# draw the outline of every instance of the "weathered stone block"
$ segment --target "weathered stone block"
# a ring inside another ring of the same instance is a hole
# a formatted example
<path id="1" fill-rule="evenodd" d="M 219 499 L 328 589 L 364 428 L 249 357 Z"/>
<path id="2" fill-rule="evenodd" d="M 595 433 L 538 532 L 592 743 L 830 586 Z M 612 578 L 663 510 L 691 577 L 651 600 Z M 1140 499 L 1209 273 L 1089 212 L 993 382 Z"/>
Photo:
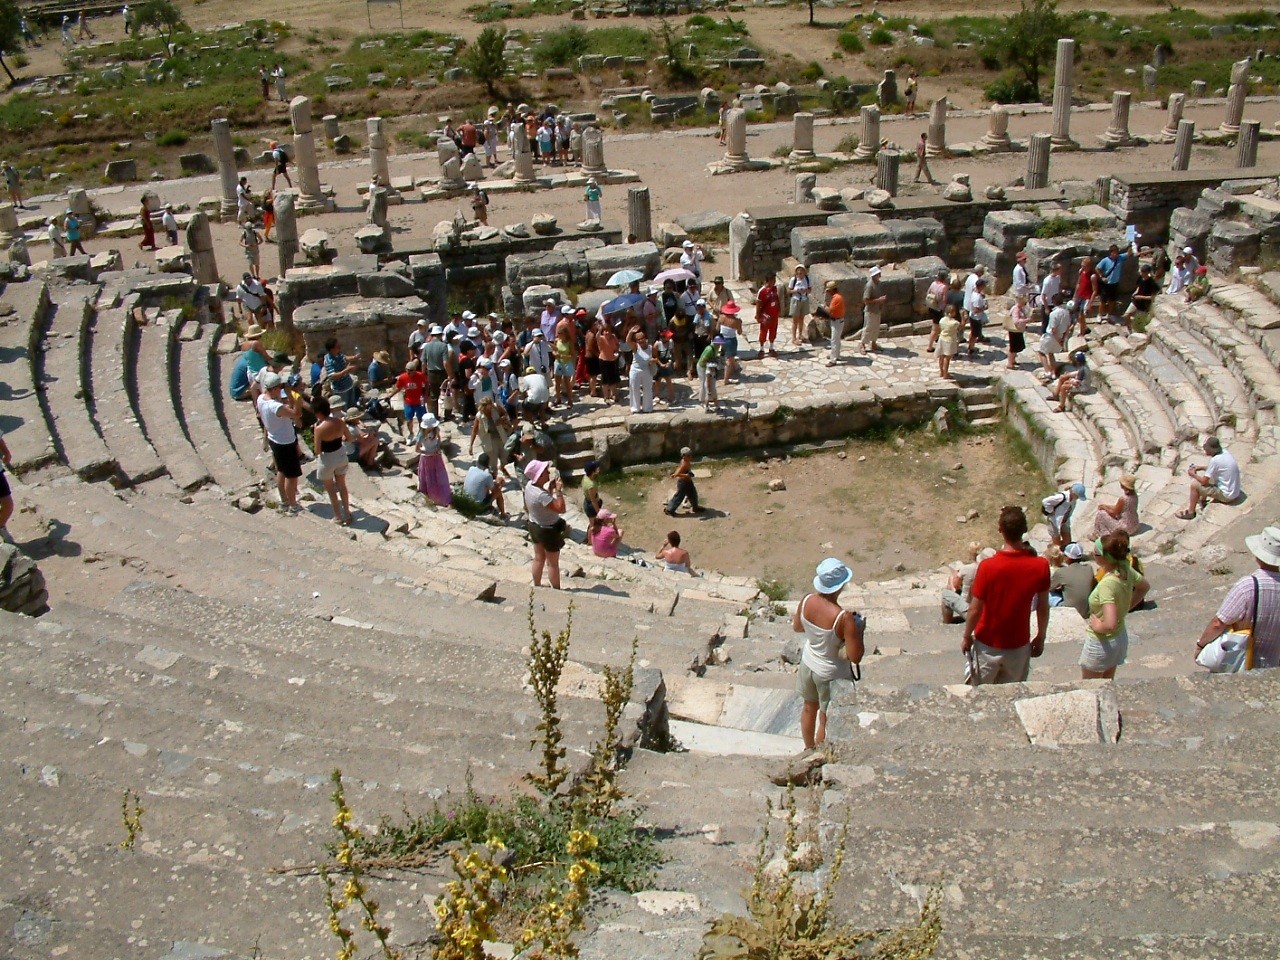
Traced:
<path id="1" fill-rule="evenodd" d="M 397 273 L 381 271 L 373 273 L 363 273 L 356 276 L 359 296 L 369 298 L 395 298 L 415 296 L 417 292 L 412 280 Z"/>
<path id="2" fill-rule="evenodd" d="M 1054 747 L 1066 745 L 1107 744 L 1118 742 L 1120 729 L 1120 715 L 1114 690 L 1106 688 L 1074 690 L 1044 696 L 1021 699 L 1014 702 L 1014 707 L 1028 737 L 1034 745 Z"/>
<path id="3" fill-rule="evenodd" d="M 634 269 L 641 271 L 647 277 L 657 274 L 661 265 L 661 255 L 658 246 L 651 242 L 611 245 L 585 250 L 585 257 L 588 264 L 591 286 L 603 286 L 611 274 L 619 270 Z"/>

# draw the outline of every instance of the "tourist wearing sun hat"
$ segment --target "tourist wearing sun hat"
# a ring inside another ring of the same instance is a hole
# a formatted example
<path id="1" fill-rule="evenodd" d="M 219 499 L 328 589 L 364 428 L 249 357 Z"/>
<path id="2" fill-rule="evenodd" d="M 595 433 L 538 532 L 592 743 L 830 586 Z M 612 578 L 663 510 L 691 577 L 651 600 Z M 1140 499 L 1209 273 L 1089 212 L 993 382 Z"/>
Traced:
<path id="1" fill-rule="evenodd" d="M 864 323 L 861 335 L 861 349 L 863 353 L 879 351 L 878 339 L 882 321 L 884 305 L 887 301 L 887 296 L 880 281 L 882 272 L 880 267 L 874 266 L 870 269 L 864 291 Z"/>
<path id="2" fill-rule="evenodd" d="M 552 589 L 561 589 L 559 555 L 567 536 L 567 525 L 563 517 L 566 507 L 561 478 L 553 470 L 549 461 L 535 459 L 526 464 L 524 471 L 525 478 L 524 497 L 528 519 L 527 528 L 533 547 L 532 580 L 535 587 L 541 586 L 543 572 L 545 567 Z"/>
<path id="3" fill-rule="evenodd" d="M 701 245 L 686 239 L 682 244 L 682 253 L 680 257 L 680 266 L 693 274 L 695 278 L 701 282 L 702 276 L 702 264 L 705 259 L 705 253 Z"/>
<path id="4" fill-rule="evenodd" d="M 589 177 L 584 192 L 584 197 L 586 204 L 586 221 L 598 223 L 602 222 L 602 209 L 601 205 L 602 191 L 595 177 Z"/>
<path id="5" fill-rule="evenodd" d="M 1125 474 L 1120 477 L 1121 495 L 1113 505 L 1099 503 L 1095 515 L 1092 538 L 1097 539 L 1117 530 L 1123 530 L 1131 536 L 1137 535 L 1140 524 L 1138 513 L 1137 477 L 1132 474 Z"/>
<path id="6" fill-rule="evenodd" d="M 827 558 L 818 565 L 813 582 L 813 592 L 805 596 L 797 606 L 792 622 L 793 632 L 805 634 L 797 678 L 797 690 L 803 700 L 800 723 L 805 748 L 809 751 L 825 741 L 828 708 L 832 697 L 832 680 L 855 680 L 854 666 L 863 658 L 865 622 L 859 614 L 845 610 L 839 604 L 839 595 L 854 577 L 848 566 L 836 558 Z"/>
<path id="7" fill-rule="evenodd" d="M 1245 545 L 1256 561 L 1258 569 L 1237 581 L 1228 592 L 1217 612 L 1196 643 L 1197 651 L 1227 630 L 1253 628 L 1253 656 L 1248 668 L 1255 669 L 1280 667 L 1280 526 L 1268 526 L 1256 534 L 1245 538 Z"/>

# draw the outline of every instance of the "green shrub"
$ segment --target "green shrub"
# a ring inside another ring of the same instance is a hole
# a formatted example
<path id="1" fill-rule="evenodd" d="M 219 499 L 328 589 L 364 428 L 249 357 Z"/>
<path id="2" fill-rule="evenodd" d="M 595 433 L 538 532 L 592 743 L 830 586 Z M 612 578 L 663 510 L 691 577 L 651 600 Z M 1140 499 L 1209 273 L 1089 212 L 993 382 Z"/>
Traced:
<path id="1" fill-rule="evenodd" d="M 576 26 L 569 26 L 545 33 L 540 43 L 534 48 L 533 55 L 535 64 L 541 69 L 569 64 L 590 50 L 590 42 L 586 31 Z"/>
<path id="2" fill-rule="evenodd" d="M 894 44 L 894 36 L 892 32 L 880 26 L 871 32 L 869 40 L 873 45 L 882 46 L 888 46 Z"/>
<path id="3" fill-rule="evenodd" d="M 1058 216 L 1045 219 L 1037 228 L 1036 237 L 1043 239 L 1047 239 L 1069 234 L 1079 229 L 1079 224 L 1071 219 Z"/>
<path id="4" fill-rule="evenodd" d="M 699 14 L 688 17 L 685 24 L 687 29 L 692 29 L 703 28 L 712 29 L 717 26 L 716 21 L 707 15 Z"/>
<path id="5" fill-rule="evenodd" d="M 821 64 L 816 61 L 811 61 L 800 70 L 800 78 L 805 82 L 810 83 L 814 83 L 824 75 L 825 71 Z"/>
<path id="6" fill-rule="evenodd" d="M 166 147 L 181 146 L 187 144 L 189 137 L 185 132 L 177 130 L 169 130 L 159 135 L 156 141 L 159 146 Z"/>
<path id="7" fill-rule="evenodd" d="M 1037 100 L 1034 86 L 1022 76 L 1010 72 L 1003 75 L 988 85 L 984 90 L 984 95 L 988 101 L 995 103 L 1025 103 Z"/>
<path id="8" fill-rule="evenodd" d="M 846 30 L 838 34 L 837 39 L 837 43 L 843 52 L 852 53 L 862 53 L 864 50 L 864 44 L 860 33 L 856 30 Z"/>

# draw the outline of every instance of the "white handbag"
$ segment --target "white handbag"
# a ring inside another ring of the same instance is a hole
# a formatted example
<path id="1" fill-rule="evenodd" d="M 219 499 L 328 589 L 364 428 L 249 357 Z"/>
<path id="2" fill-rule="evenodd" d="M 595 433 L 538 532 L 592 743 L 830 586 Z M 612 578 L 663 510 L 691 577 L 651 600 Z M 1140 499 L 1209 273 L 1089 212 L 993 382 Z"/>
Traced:
<path id="1" fill-rule="evenodd" d="M 1254 650 L 1254 634 L 1257 622 L 1259 595 L 1259 585 L 1256 575 L 1254 580 L 1254 599 L 1252 620 L 1248 630 L 1237 629 L 1226 631 L 1200 649 L 1196 657 L 1196 663 L 1214 673 L 1238 673 L 1252 669 Z"/>

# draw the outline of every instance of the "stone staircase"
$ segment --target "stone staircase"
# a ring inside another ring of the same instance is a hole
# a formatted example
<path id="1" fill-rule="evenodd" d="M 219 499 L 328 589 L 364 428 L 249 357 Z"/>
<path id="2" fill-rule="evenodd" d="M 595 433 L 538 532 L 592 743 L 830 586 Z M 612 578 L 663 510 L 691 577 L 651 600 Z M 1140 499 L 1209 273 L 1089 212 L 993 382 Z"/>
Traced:
<path id="1" fill-rule="evenodd" d="M 51 612 L 39 620 L 0 614 L 2 781 L 11 800 L 0 847 L 13 869 L 0 886 L 0 948 L 13 957 L 312 957 L 331 951 L 317 878 L 286 872 L 319 856 L 328 831 L 327 775 L 341 766 L 360 820 L 422 809 L 472 775 L 480 791 L 509 791 L 528 768 L 536 708 L 524 686 L 529 549 L 518 523 L 476 522 L 426 507 L 406 472 L 349 472 L 357 523 L 339 532 L 315 480 L 304 481 L 308 517 L 234 508 L 246 491 L 269 484 L 269 465 L 251 407 L 224 399 L 229 366 L 224 327 L 161 310 L 139 323 L 127 275 L 102 274 L 97 284 L 10 284 L 2 298 L 15 309 L 0 329 L 0 371 L 24 530 L 48 529 L 29 540 L 51 585 Z M 1274 860 L 1280 811 L 1265 746 L 1276 734 L 1277 680 L 1188 678 L 1187 645 L 1230 581 L 1206 569 L 1215 564 L 1244 570 L 1236 528 L 1261 525 L 1280 497 L 1273 405 L 1280 392 L 1267 307 L 1225 283 L 1191 311 L 1163 301 L 1147 334 L 1088 340 L 1098 388 L 1066 415 L 1052 412 L 1036 379 L 1019 371 L 962 388 L 965 417 L 979 426 L 1005 408 L 1057 482 L 1081 479 L 1107 498 L 1121 472 L 1137 468 L 1146 530 L 1139 538 L 1158 606 L 1133 624 L 1141 644 L 1116 687 L 1125 726 L 1119 745 L 1048 750 L 1027 744 L 1010 699 L 1077 684 L 1080 618 L 1058 609 L 1031 684 L 1007 690 L 960 689 L 959 628 L 938 625 L 940 571 L 852 587 L 845 600 L 869 617 L 869 653 L 856 707 L 832 713 L 839 746 L 820 816 L 824 833 L 849 816 L 855 838 L 838 899 L 858 923 L 874 926 L 906 920 L 923 883 L 946 884 L 944 957 L 1276 956 Z M 636 751 L 624 784 L 667 840 L 655 888 L 690 896 L 656 912 L 651 899 L 603 896 L 582 955 L 689 958 L 716 912 L 739 907 L 769 785 L 767 766 L 799 749 L 790 624 L 745 578 L 679 576 L 623 558 L 604 561 L 574 541 L 562 553 L 566 592 L 537 591 L 538 626 L 557 629 L 573 603 L 576 634 L 563 702 L 570 761 L 580 763 L 601 722 L 594 692 L 601 664 L 620 664 L 637 636 L 641 669 L 629 733 L 639 741 L 665 723 L 688 752 Z M 1249 501 L 1185 525 L 1170 518 L 1186 499 L 1184 468 L 1213 429 L 1242 461 Z M 444 864 L 396 882 L 374 881 L 398 942 L 422 953 Z M 574 474 L 617 422 L 556 428 L 563 469 Z M 146 809 L 136 849 L 122 850 L 121 797 L 130 790 Z"/>

